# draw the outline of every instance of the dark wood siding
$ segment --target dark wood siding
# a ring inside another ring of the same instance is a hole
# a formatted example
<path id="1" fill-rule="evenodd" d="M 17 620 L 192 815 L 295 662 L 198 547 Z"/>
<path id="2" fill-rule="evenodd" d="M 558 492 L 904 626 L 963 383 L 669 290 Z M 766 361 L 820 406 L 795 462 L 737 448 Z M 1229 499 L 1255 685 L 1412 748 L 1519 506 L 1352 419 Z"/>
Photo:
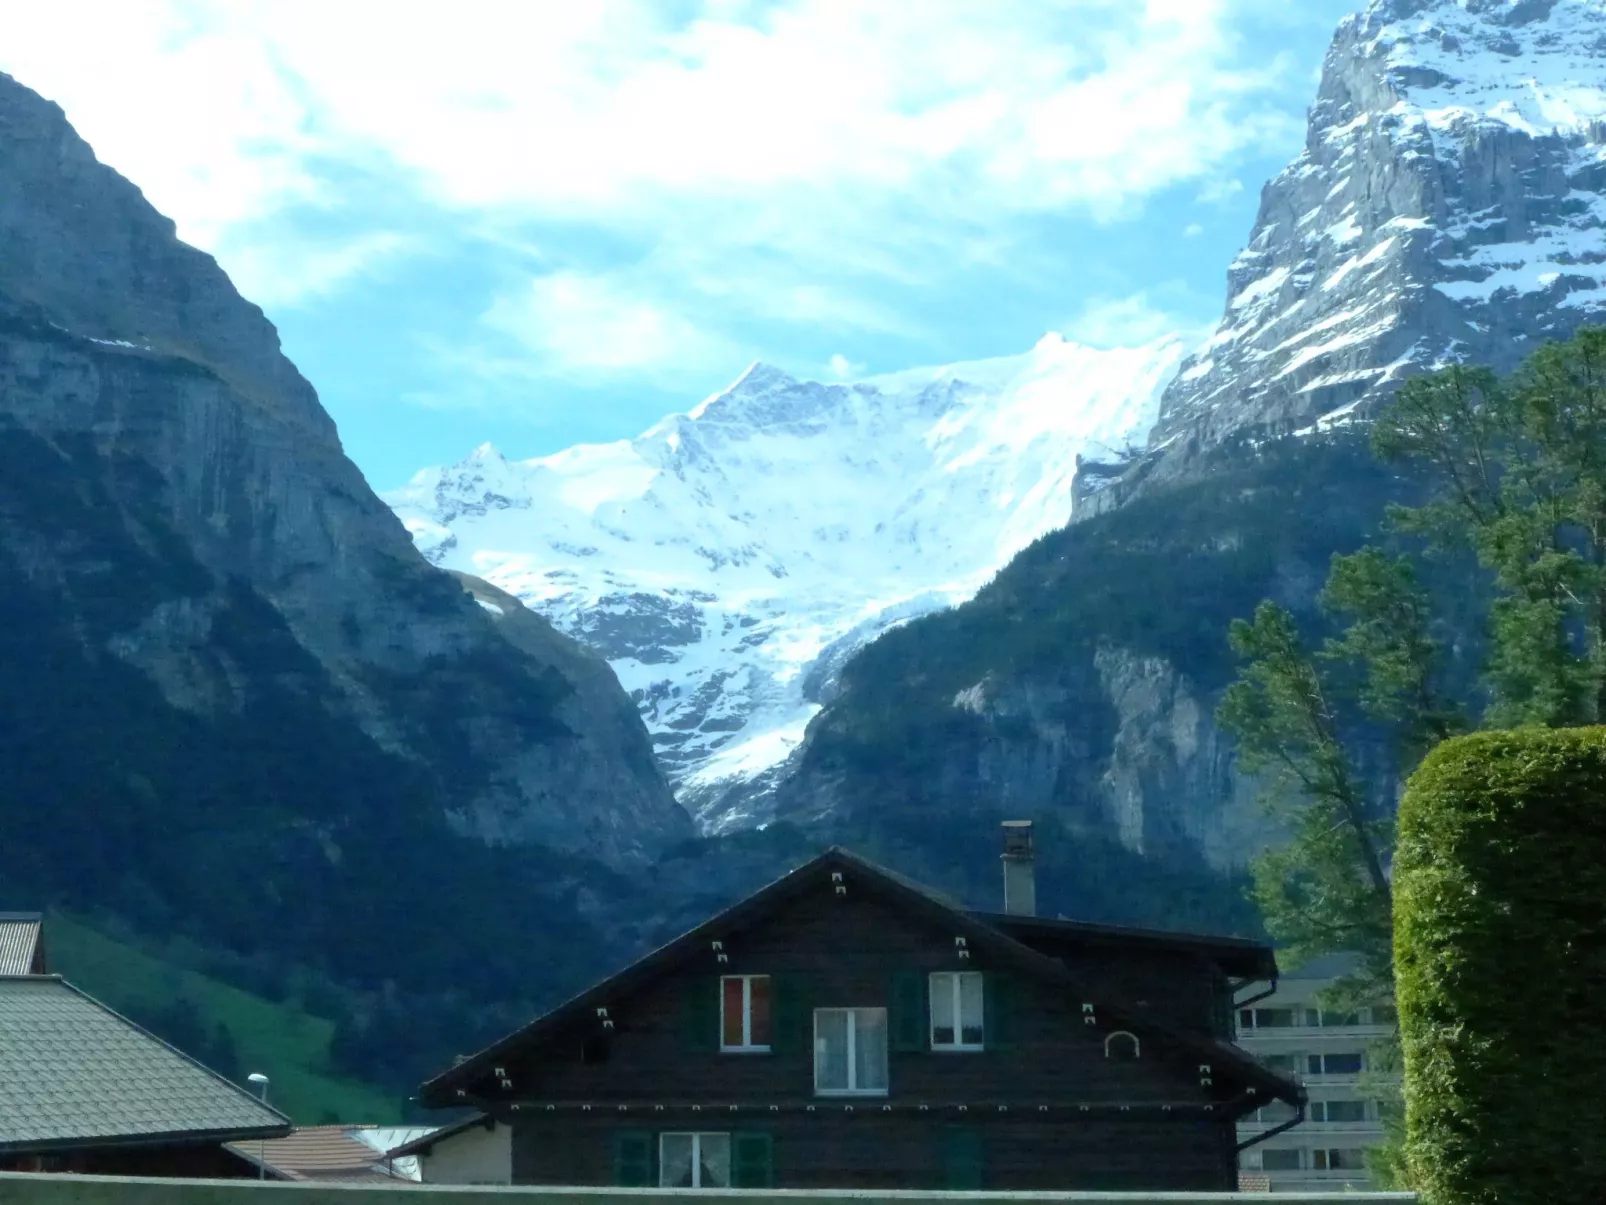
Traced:
<path id="1" fill-rule="evenodd" d="M 849 894 L 836 896 L 829 886 L 794 903 L 756 931 L 722 939 L 726 963 L 711 948 L 694 967 L 607 1005 L 613 1029 L 605 1032 L 595 1016 L 581 1020 L 537 1055 L 507 1067 L 509 1087 L 496 1086 L 505 1100 L 707 1103 L 797 1100 L 812 1095 L 812 1012 L 815 1007 L 890 1007 L 897 979 L 936 971 L 977 969 L 1006 989 L 989 995 L 992 1020 L 1006 1022 L 1002 1039 L 980 1053 L 896 1050 L 889 1057 L 890 1095 L 943 1102 L 1189 1102 L 1211 1098 L 1200 1088 L 1195 1055 L 1168 1048 L 1161 1040 L 1144 1042 L 1141 1058 L 1133 1063 L 1106 1059 L 1104 1039 L 1115 1027 L 1099 1014 L 1096 1000 L 1072 999 L 1037 979 L 991 963 L 979 950 L 960 960 L 953 933 L 916 923 L 848 882 Z M 776 1036 L 771 1054 L 719 1053 L 711 1003 L 719 974 L 768 974 L 775 978 Z M 606 1037 L 604 1061 L 597 1058 L 599 1035 Z M 1082 1006 L 1094 1004 L 1091 1024 Z"/>
<path id="2" fill-rule="evenodd" d="M 513 1149 L 514 1183 L 603 1187 L 613 1183 L 615 1136 L 622 1130 L 649 1133 L 654 1151 L 654 1184 L 658 1133 L 691 1130 L 733 1132 L 746 1128 L 770 1135 L 776 1188 L 944 1189 L 950 1187 L 950 1157 L 959 1130 L 979 1157 L 978 1187 L 996 1190 L 1076 1190 L 1231 1191 L 1236 1183 L 1231 1122 L 1106 1120 L 1054 1123 L 980 1118 L 971 1123 L 950 1118 L 784 1114 L 759 1127 L 746 1122 L 722 1125 L 720 1118 L 659 1120 L 650 1126 L 633 1126 L 604 1116 L 558 1115 L 515 1122 Z"/>

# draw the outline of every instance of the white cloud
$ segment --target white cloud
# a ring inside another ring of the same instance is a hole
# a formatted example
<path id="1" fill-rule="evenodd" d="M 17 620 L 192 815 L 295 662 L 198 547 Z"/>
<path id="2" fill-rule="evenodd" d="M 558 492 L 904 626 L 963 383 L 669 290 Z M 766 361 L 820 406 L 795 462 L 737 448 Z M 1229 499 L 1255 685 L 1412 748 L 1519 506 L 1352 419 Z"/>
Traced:
<path id="1" fill-rule="evenodd" d="M 866 366 L 852 361 L 841 353 L 836 353 L 831 356 L 826 366 L 827 375 L 838 380 L 847 380 L 863 375 Z"/>
<path id="2" fill-rule="evenodd" d="M 1201 323 L 1158 301 L 1150 291 L 1144 290 L 1119 298 L 1099 297 L 1088 300 L 1064 329 L 1065 336 L 1077 342 L 1100 348 L 1132 347 L 1170 336 L 1178 336 L 1190 341 L 1195 341 L 1203 329 Z"/>
<path id="3" fill-rule="evenodd" d="M 304 245 L 292 241 L 272 247 L 256 244 L 220 248 L 218 253 L 240 293 L 261 306 L 289 308 L 331 293 L 353 277 L 369 272 L 376 264 L 419 250 L 419 240 L 391 232 L 374 232 L 334 245 Z"/>
<path id="4" fill-rule="evenodd" d="M 571 271 L 561 271 L 534 279 L 525 290 L 500 297 L 483 318 L 487 325 L 508 334 L 538 353 L 556 370 L 580 375 L 615 372 L 669 375 L 707 370 L 740 358 L 741 351 L 721 337 L 705 332 L 663 304 L 643 300 L 608 278 Z"/>
<path id="5" fill-rule="evenodd" d="M 62 102 L 88 138 L 203 243 L 227 225 L 314 193 L 310 156 L 385 157 L 410 170 L 433 198 L 462 208 L 526 208 L 550 215 L 647 219 L 668 202 L 686 197 L 772 203 L 787 189 L 885 194 L 941 184 L 944 204 L 1008 212 L 1085 205 L 1110 213 L 1158 188 L 1203 175 L 1282 118 L 1257 102 L 1273 73 L 1237 59 L 1222 0 L 1017 0 L 997 3 L 804 0 L 773 7 L 706 3 L 697 19 L 673 25 L 667 6 L 643 0 L 532 4 L 517 0 L 460 0 L 447 11 L 423 0 L 386 6 L 307 0 L 55 0 L 9 22 L 0 65 Z"/>
<path id="6" fill-rule="evenodd" d="M 1025 272 L 1009 234 L 1022 216 L 1084 214 L 1106 222 L 1133 217 L 1152 193 L 1184 183 L 1219 201 L 1238 157 L 1298 128 L 1300 118 L 1279 101 L 1287 66 L 1247 54 L 1234 35 L 1233 6 L 1252 0 L 781 0 L 691 0 L 673 7 L 654 0 L 458 0 L 444 8 L 434 0 L 53 0 L 8 11 L 0 67 L 60 103 L 100 156 L 138 183 L 188 240 L 215 252 L 249 295 L 275 306 L 328 294 L 406 248 L 364 230 L 336 171 L 382 180 L 390 194 L 448 210 L 455 229 L 563 252 L 530 288 L 501 297 L 485 317 L 557 372 L 679 373 L 744 357 L 728 330 L 752 319 L 914 338 L 925 334 L 907 314 L 873 299 L 878 286 L 927 288 L 957 265 Z M 305 247 L 278 216 L 341 208 L 352 241 Z M 648 249 L 587 258 L 550 232 L 601 231 L 613 245 Z"/>
<path id="7" fill-rule="evenodd" d="M 1193 238 L 1200 236 L 1204 232 L 1204 227 L 1200 224 L 1196 222 L 1188 224 L 1183 231 L 1184 237 Z"/>

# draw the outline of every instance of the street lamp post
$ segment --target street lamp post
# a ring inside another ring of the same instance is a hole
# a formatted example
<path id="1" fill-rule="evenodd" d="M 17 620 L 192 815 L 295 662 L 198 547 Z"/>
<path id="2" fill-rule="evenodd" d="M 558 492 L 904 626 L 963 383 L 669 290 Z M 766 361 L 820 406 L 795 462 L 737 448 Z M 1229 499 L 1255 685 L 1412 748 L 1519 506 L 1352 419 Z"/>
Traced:
<path id="1" fill-rule="evenodd" d="M 267 1094 L 270 1081 L 266 1075 L 254 1072 L 247 1077 L 249 1083 L 257 1087 L 259 1098 L 263 1104 L 267 1105 Z M 265 1180 L 265 1139 L 259 1139 L 259 1180 Z"/>

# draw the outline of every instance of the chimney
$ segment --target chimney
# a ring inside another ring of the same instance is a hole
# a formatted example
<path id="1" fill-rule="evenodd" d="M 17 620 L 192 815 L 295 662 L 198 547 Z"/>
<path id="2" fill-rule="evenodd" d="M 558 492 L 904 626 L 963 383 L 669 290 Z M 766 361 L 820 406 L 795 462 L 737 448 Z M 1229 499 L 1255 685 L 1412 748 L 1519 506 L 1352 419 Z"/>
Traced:
<path id="1" fill-rule="evenodd" d="M 1004 845 L 1002 857 L 1004 872 L 1004 912 L 1011 915 L 1036 916 L 1035 875 L 1032 824 L 1031 820 L 1013 820 L 1002 822 Z"/>

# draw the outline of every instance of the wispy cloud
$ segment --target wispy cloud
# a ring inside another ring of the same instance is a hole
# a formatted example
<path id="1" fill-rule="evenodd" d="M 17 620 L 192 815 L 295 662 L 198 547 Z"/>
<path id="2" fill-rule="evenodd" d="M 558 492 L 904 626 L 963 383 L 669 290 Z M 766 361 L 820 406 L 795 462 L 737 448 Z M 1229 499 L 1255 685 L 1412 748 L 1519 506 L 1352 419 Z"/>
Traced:
<path id="1" fill-rule="evenodd" d="M 673 375 L 702 370 L 728 362 L 740 352 L 725 339 L 702 330 L 669 307 L 618 291 L 609 279 L 564 270 L 534 279 L 526 289 L 499 297 L 483 318 L 488 326 L 506 333 L 541 354 L 556 370 L 590 374 L 613 372 L 650 372 Z"/>
<path id="2" fill-rule="evenodd" d="M 371 273 L 377 265 L 422 250 L 418 238 L 382 231 L 360 235 L 345 241 L 318 245 L 290 239 L 271 246 L 253 241 L 230 251 L 227 238 L 222 252 L 229 265 L 231 278 L 241 293 L 264 307 L 290 307 L 332 293 L 354 277 Z"/>
<path id="3" fill-rule="evenodd" d="M 1234 12 L 1285 0 L 867 0 L 530 2 L 523 0 L 400 1 L 384 6 L 309 0 L 56 0 L 8 14 L 0 67 L 60 102 L 89 141 L 265 304 L 294 305 L 363 279 L 408 248 L 406 229 L 376 234 L 342 206 L 328 163 L 367 173 L 422 208 L 508 242 L 549 248 L 534 279 L 478 301 L 488 328 L 510 336 L 549 373 L 675 376 L 744 353 L 752 323 L 917 338 L 923 321 L 884 290 L 934 288 L 957 264 L 1018 270 L 1015 224 L 1070 212 L 1104 224 L 1130 219 L 1156 194 L 1183 184 L 1219 200 L 1240 155 L 1299 124 L 1277 97 L 1289 65 L 1246 49 L 1235 32 Z M 345 221 L 344 237 L 298 235 L 286 215 L 308 212 Z M 575 251 L 576 231 L 606 234 L 608 254 Z M 1101 338 L 1118 330 L 1119 302 L 1099 327 Z"/>
<path id="4" fill-rule="evenodd" d="M 1173 284 L 1120 297 L 1096 297 L 1087 300 L 1073 319 L 1065 325 L 1064 334 L 1075 341 L 1097 347 L 1132 347 L 1166 337 L 1180 337 L 1189 342 L 1196 341 L 1208 327 L 1198 316 L 1197 298 L 1188 298 L 1186 289 Z"/>

